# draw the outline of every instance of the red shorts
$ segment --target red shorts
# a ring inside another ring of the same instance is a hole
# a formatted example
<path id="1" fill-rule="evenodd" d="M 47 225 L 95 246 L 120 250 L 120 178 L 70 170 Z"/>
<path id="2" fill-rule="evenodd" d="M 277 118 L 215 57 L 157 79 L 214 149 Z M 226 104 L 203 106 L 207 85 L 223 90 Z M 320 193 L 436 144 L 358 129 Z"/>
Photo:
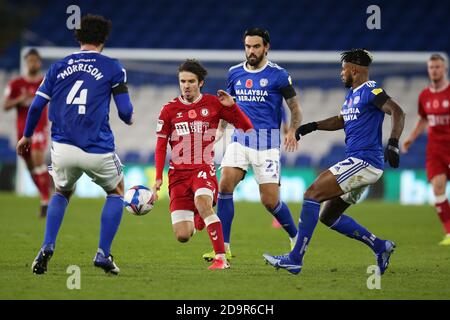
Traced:
<path id="1" fill-rule="evenodd" d="M 447 177 L 447 179 L 450 179 L 450 153 L 446 152 L 431 150 L 427 150 L 426 157 L 426 167 L 427 177 L 430 182 L 433 177 L 444 173 Z"/>
<path id="2" fill-rule="evenodd" d="M 170 169 L 168 174 L 169 184 L 170 212 L 173 212 L 177 210 L 185 210 L 197 212 L 194 201 L 195 194 L 198 192 L 204 194 L 212 193 L 213 197 L 213 206 L 217 202 L 218 184 L 214 165 L 205 165 L 205 166 L 192 170 L 178 170 Z"/>

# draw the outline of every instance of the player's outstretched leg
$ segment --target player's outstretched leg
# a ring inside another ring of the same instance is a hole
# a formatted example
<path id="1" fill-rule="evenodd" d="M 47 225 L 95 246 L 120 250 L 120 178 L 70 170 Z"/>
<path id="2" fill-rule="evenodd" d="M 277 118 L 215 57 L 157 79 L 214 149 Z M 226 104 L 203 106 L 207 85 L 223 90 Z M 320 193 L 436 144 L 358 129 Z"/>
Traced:
<path id="1" fill-rule="evenodd" d="M 199 213 L 202 217 L 205 223 L 207 231 L 211 241 L 215 255 L 212 264 L 208 268 L 209 270 L 224 269 L 228 269 L 230 266 L 226 257 L 225 250 L 224 241 L 221 222 L 217 215 L 214 212 L 212 206 L 213 197 L 212 192 L 207 188 L 197 190 L 195 198 L 195 205 Z"/>
<path id="2" fill-rule="evenodd" d="M 117 194 L 107 195 L 105 204 L 102 211 L 101 221 L 100 238 L 97 252 L 94 259 L 94 265 L 97 267 L 102 268 L 105 272 L 117 275 L 121 271 L 114 262 L 110 251 L 111 245 L 119 227 L 121 221 L 123 210 L 123 197 Z"/>
<path id="3" fill-rule="evenodd" d="M 380 269 L 380 273 L 383 274 L 388 266 L 390 257 L 394 250 L 395 244 L 391 241 L 387 240 L 383 240 L 377 237 L 355 221 L 352 217 L 342 214 L 351 204 L 344 201 L 339 197 L 337 197 L 325 202 L 320 217 L 321 222 L 336 231 L 353 239 L 355 239 L 367 245 L 374 253 L 376 257 L 378 265 Z"/>
<path id="4" fill-rule="evenodd" d="M 70 198 L 71 192 L 65 192 L 57 191 L 52 197 L 49 203 L 47 215 L 45 235 L 43 244 L 38 254 L 32 264 L 32 272 L 36 274 L 44 274 L 47 270 L 47 265 L 54 252 L 57 234 L 59 230 Z"/>
<path id="5" fill-rule="evenodd" d="M 230 242 L 231 232 L 231 227 L 234 216 L 235 208 L 234 210 L 233 192 L 238 183 L 243 179 L 245 173 L 241 168 L 227 167 L 222 167 L 222 175 L 220 181 L 217 205 L 217 215 L 221 221 L 225 247 L 226 251 L 226 256 L 228 260 L 231 260 L 233 256 L 231 252 Z M 212 251 L 205 253 L 202 257 L 207 261 L 213 261 L 216 252 Z"/>
<path id="6" fill-rule="evenodd" d="M 267 254 L 263 254 L 264 260 L 276 268 L 281 268 L 286 270 L 293 274 L 297 274 L 301 271 L 303 263 L 303 258 L 311 239 L 319 218 L 320 207 L 320 203 L 328 199 L 341 195 L 343 192 L 337 183 L 335 178 L 330 171 L 325 171 L 320 175 L 304 194 L 304 199 L 298 227 L 298 234 L 296 243 L 293 250 L 288 254 L 279 256 L 275 256 Z"/>

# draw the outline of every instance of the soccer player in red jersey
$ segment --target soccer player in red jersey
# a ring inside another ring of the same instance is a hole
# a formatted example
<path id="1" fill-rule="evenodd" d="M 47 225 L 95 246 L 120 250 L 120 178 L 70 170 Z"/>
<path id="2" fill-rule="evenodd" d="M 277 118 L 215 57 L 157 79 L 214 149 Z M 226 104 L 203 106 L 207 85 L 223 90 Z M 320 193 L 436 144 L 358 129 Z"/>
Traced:
<path id="1" fill-rule="evenodd" d="M 26 75 L 12 80 L 6 89 L 5 96 L 4 109 L 7 111 L 15 108 L 17 111 L 17 134 L 18 140 L 23 136 L 28 110 L 36 92 L 44 78 L 40 72 L 41 68 L 41 57 L 36 49 L 30 49 L 25 56 L 27 71 Z M 41 203 L 40 217 L 45 217 L 50 195 L 51 182 L 45 161 L 45 154 L 47 150 L 48 141 L 48 127 L 47 106 L 42 114 L 39 122 L 32 138 L 32 146 L 22 156 L 31 175 L 32 179 L 40 193 Z"/>
<path id="2" fill-rule="evenodd" d="M 207 72 L 201 64 L 195 60 L 187 60 L 178 68 L 178 76 L 181 95 L 164 106 L 161 110 L 157 126 L 157 142 L 155 155 L 156 179 L 153 189 L 156 193 L 161 188 L 163 171 L 168 142 L 172 149 L 168 175 L 169 183 L 170 208 L 173 230 L 178 241 L 187 242 L 194 233 L 194 215 L 199 214 L 203 219 L 216 255 L 212 265 L 207 269 L 226 269 L 230 267 L 226 257 L 221 223 L 213 208 L 217 200 L 218 185 L 214 163 L 214 143 L 219 120 L 222 119 L 233 124 L 237 128 L 246 131 L 253 128 L 251 122 L 235 103 L 232 97 L 223 90 L 219 90 L 217 96 L 201 93 Z"/>
<path id="3" fill-rule="evenodd" d="M 428 139 L 426 155 L 426 166 L 427 178 L 431 182 L 435 199 L 435 206 L 440 219 L 444 227 L 446 234 L 440 245 L 450 245 L 450 209 L 449 202 L 446 195 L 446 188 L 447 180 L 450 179 L 450 87 L 448 77 L 448 62 L 441 54 L 433 54 L 428 61 L 428 72 L 431 82 L 430 86 L 424 89 L 419 96 L 419 119 L 411 135 L 404 141 L 403 146 L 405 153 L 417 137 L 428 127 Z"/>

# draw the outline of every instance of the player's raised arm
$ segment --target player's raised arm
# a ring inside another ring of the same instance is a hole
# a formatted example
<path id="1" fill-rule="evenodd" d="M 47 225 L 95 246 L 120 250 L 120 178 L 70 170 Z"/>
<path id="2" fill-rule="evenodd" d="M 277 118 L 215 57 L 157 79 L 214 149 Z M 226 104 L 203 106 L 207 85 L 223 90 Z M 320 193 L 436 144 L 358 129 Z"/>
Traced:
<path id="1" fill-rule="evenodd" d="M 226 91 L 222 90 L 218 90 L 217 94 L 220 102 L 224 108 L 222 108 L 221 118 L 234 125 L 237 129 L 241 129 L 244 131 L 254 128 L 249 118 L 243 113 L 235 102 L 231 95 L 229 95 Z"/>
<path id="2" fill-rule="evenodd" d="M 295 135 L 296 141 L 300 140 L 300 137 L 317 130 L 330 131 L 334 131 L 339 130 L 344 128 L 344 120 L 340 115 L 332 117 L 316 122 L 311 122 L 303 125 L 297 128 Z"/>

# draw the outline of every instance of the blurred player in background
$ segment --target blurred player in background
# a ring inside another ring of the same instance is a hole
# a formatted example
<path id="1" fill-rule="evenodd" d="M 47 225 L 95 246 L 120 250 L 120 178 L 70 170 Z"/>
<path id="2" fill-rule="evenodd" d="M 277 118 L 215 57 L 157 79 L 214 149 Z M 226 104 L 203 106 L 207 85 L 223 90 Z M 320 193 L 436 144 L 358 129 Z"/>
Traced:
<path id="1" fill-rule="evenodd" d="M 430 86 L 424 89 L 419 96 L 418 108 L 419 118 L 413 131 L 409 137 L 403 142 L 403 148 L 406 153 L 416 138 L 428 128 L 428 139 L 426 155 L 426 167 L 427 177 L 432 185 L 433 191 L 435 198 L 435 206 L 440 219 L 446 233 L 443 240 L 438 244 L 443 245 L 450 245 L 450 208 L 448 199 L 446 193 L 446 186 L 447 182 L 450 178 L 450 87 L 448 79 L 448 62 L 441 54 L 433 54 L 428 61 L 428 74 L 431 82 Z"/>
<path id="2" fill-rule="evenodd" d="M 279 256 L 263 255 L 267 262 L 277 268 L 283 268 L 293 274 L 298 274 L 301 270 L 304 256 L 319 218 L 320 204 L 325 202 L 320 215 L 321 222 L 336 231 L 351 238 L 358 240 L 370 247 L 375 254 L 380 273 L 383 274 L 388 266 L 390 257 L 396 245 L 391 241 L 378 238 L 350 217 L 343 214 L 349 206 L 356 203 L 368 185 L 374 184 L 383 174 L 384 162 L 388 161 L 391 167 L 395 168 L 399 167 L 399 155 L 398 142 L 404 126 L 404 114 L 402 110 L 375 81 L 369 81 L 369 66 L 372 62 L 372 56 L 368 51 L 361 49 L 354 49 L 341 54 L 342 68 L 341 76 L 346 88 L 350 88 L 339 115 L 317 122 L 308 123 L 299 127 L 296 133 L 296 138 L 317 130 L 333 131 L 344 129 L 346 136 L 345 140 L 347 159 L 338 163 L 322 173 L 307 190 L 304 195 L 303 205 L 298 227 L 299 233 L 295 248 L 288 254 Z M 382 135 L 382 126 L 385 114 L 391 115 L 392 130 L 383 158 Z"/>
<path id="3" fill-rule="evenodd" d="M 31 103 L 37 90 L 43 79 L 41 72 L 41 57 L 36 49 L 31 49 L 25 54 L 26 68 L 26 75 L 12 80 L 6 89 L 5 96 L 4 109 L 7 111 L 15 108 L 17 111 L 17 134 L 18 140 L 23 136 L 27 114 Z M 31 146 L 22 156 L 31 175 L 32 179 L 40 194 L 41 204 L 39 216 L 46 217 L 47 208 L 50 195 L 51 183 L 50 177 L 47 170 L 47 165 L 45 161 L 48 144 L 48 124 L 47 109 L 45 106 L 33 136 L 33 142 Z"/>
<path id="4" fill-rule="evenodd" d="M 216 132 L 220 118 L 230 122 L 237 128 L 247 131 L 253 127 L 250 121 L 235 103 L 232 97 L 224 91 L 218 90 L 218 97 L 201 93 L 207 72 L 201 64 L 195 60 L 187 60 L 178 68 L 178 76 L 181 95 L 164 106 L 161 110 L 157 126 L 157 142 L 155 155 L 156 179 L 153 189 L 159 191 L 162 184 L 162 176 L 168 142 L 172 150 L 168 176 L 169 184 L 170 208 L 173 230 L 178 241 L 187 242 L 194 233 L 194 215 L 199 213 L 205 224 L 214 249 L 213 264 L 207 269 L 226 269 L 230 267 L 226 257 L 221 222 L 213 210 L 217 197 L 218 185 L 214 163 L 214 144 Z"/>
<path id="5" fill-rule="evenodd" d="M 97 254 L 94 259 L 94 266 L 102 268 L 106 273 L 117 274 L 121 271 L 113 260 L 110 250 L 112 242 L 120 224 L 123 210 L 123 191 L 124 187 L 122 165 L 115 151 L 114 137 L 109 126 L 109 117 L 111 94 L 113 96 L 121 120 L 128 124 L 132 124 L 133 107 L 128 94 L 126 72 L 119 62 L 101 54 L 111 28 L 111 22 L 100 16 L 88 15 L 81 20 L 81 28 L 75 31 L 75 36 L 81 47 L 80 50 L 51 65 L 30 107 L 23 136 L 17 146 L 18 153 L 23 154 L 31 147 L 33 134 L 46 104 L 50 101 L 49 118 L 52 123 L 51 132 L 52 141 L 50 174 L 53 178 L 56 190 L 49 203 L 44 242 L 32 265 L 32 273 L 41 274 L 47 272 L 47 265 L 54 252 L 56 240 L 69 200 L 74 191 L 77 180 L 85 173 L 97 184 L 104 189 L 107 194 L 101 217 L 100 237 Z"/>
<path id="6" fill-rule="evenodd" d="M 289 152 L 297 151 L 297 142 L 295 138 L 295 130 L 301 123 L 301 112 L 292 83 L 291 78 L 285 70 L 266 58 L 270 47 L 270 37 L 268 31 L 258 28 L 252 28 L 245 31 L 243 39 L 245 48 L 246 61 L 230 68 L 228 73 L 227 88 L 228 93 L 235 98 L 240 107 L 250 119 L 256 130 L 249 134 L 237 132 L 233 133 L 232 142 L 227 147 L 221 165 L 221 174 L 218 201 L 218 215 L 223 224 L 224 237 L 228 259 L 232 257 L 230 246 L 231 225 L 234 217 L 234 210 L 233 193 L 236 187 L 244 178 L 249 166 L 252 166 L 256 181 L 259 186 L 261 201 L 266 208 L 278 221 L 288 234 L 293 246 L 297 235 L 297 230 L 288 206 L 280 200 L 280 130 L 284 97 L 291 113 L 291 123 L 284 140 L 285 149 Z M 212 259 L 214 253 L 205 253 L 202 257 L 206 260 Z M 225 127 L 227 123 L 222 123 L 221 128 Z"/>

